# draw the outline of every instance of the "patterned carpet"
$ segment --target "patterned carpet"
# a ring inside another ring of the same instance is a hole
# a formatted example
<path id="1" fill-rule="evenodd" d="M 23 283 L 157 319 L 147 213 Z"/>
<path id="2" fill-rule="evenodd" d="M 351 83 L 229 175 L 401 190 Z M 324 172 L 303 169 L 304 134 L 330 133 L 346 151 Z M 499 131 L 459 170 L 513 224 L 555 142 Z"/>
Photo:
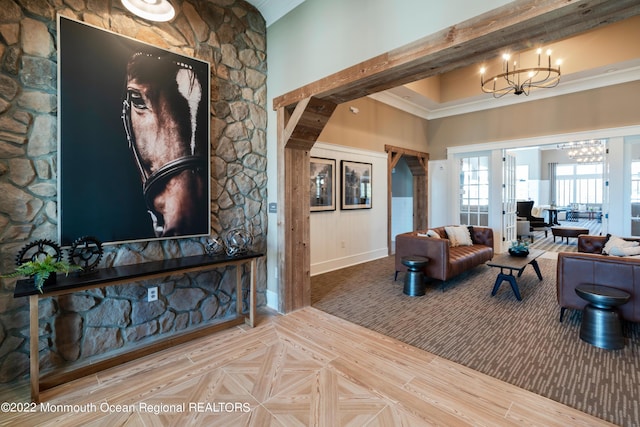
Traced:
<path id="1" fill-rule="evenodd" d="M 544 280 L 540 282 L 529 266 L 518 281 L 523 300 L 518 303 L 507 283 L 503 284 L 494 298 L 489 295 L 499 270 L 482 265 L 450 281 L 443 293 L 437 284 L 430 285 L 424 297 L 409 297 L 402 294 L 403 274 L 394 282 L 394 257 L 387 258 L 312 277 L 312 305 L 319 309 L 425 350 L 616 424 L 626 426 L 640 426 L 640 323 L 625 324 L 626 347 L 622 350 L 607 352 L 579 340 L 580 311 L 567 310 L 563 324 L 558 322 L 559 310 L 555 294 L 556 260 L 540 258 L 539 263 Z"/>

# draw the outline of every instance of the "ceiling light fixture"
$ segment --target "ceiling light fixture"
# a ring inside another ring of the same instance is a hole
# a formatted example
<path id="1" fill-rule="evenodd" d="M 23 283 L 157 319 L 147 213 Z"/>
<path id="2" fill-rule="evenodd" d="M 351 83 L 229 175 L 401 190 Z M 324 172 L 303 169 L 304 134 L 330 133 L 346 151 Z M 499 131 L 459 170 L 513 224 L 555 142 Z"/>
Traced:
<path id="1" fill-rule="evenodd" d="M 551 50 L 547 50 L 548 67 L 541 67 L 541 57 L 542 49 L 537 49 L 538 61 L 537 67 L 523 68 L 519 68 L 518 62 L 514 61 L 511 69 L 509 65 L 510 54 L 503 54 L 503 72 L 485 80 L 484 76 L 486 71 L 484 67 L 481 68 L 481 87 L 483 92 L 492 94 L 494 98 L 499 98 L 509 93 L 513 93 L 517 95 L 524 94 L 528 96 L 531 88 L 551 88 L 558 85 L 560 78 L 560 67 L 561 61 L 557 61 L 557 68 L 552 68 L 551 63 Z"/>
<path id="2" fill-rule="evenodd" d="M 585 141 L 581 141 L 571 142 L 563 144 L 559 144 L 559 148 L 566 150 L 569 157 L 580 163 L 592 163 L 601 162 L 604 160 L 605 150 L 605 144 L 606 140 L 587 140 Z"/>
<path id="3" fill-rule="evenodd" d="M 160 22 L 170 21 L 175 15 L 175 11 L 169 0 L 121 0 L 126 9 L 138 16 L 144 19 Z"/>

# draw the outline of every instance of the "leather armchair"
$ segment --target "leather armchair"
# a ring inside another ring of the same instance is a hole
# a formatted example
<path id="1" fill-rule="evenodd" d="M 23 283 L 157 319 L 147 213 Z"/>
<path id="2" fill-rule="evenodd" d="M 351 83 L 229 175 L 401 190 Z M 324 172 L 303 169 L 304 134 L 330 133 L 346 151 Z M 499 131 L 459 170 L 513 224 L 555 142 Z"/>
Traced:
<path id="1" fill-rule="evenodd" d="M 623 290 L 631 294 L 630 300 L 619 308 L 620 314 L 625 320 L 633 322 L 640 322 L 640 257 L 622 257 L 600 254 L 607 240 L 607 236 L 579 235 L 578 240 L 578 252 L 562 252 L 558 253 L 556 278 L 557 298 L 560 309 L 560 321 L 562 321 L 564 313 L 567 308 L 581 310 L 586 306 L 587 302 L 574 293 L 577 286 L 584 283 L 606 286 Z M 624 238 L 628 240 L 638 241 L 638 238 Z"/>

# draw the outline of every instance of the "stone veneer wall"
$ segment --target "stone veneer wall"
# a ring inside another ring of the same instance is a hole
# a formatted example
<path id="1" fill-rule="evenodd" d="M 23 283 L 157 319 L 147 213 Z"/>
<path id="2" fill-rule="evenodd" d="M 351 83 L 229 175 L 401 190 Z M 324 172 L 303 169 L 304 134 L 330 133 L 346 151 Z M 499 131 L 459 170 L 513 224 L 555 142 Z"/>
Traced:
<path id="1" fill-rule="evenodd" d="M 119 0 L 0 0 L 0 269 L 5 273 L 13 270 L 16 252 L 31 240 L 47 238 L 57 242 L 57 90 L 56 13 L 173 51 L 208 61 L 211 65 L 211 143 L 212 235 L 222 235 L 239 226 L 251 230 L 255 237 L 253 249 L 265 252 L 267 231 L 266 196 L 266 29 L 264 20 L 257 10 L 241 0 L 172 0 L 178 16 L 168 23 L 151 23 L 134 17 L 123 8 Z M 234 315 L 236 303 L 234 268 L 209 272 L 172 276 L 160 281 L 135 283 L 44 299 L 40 303 L 40 350 L 41 370 L 46 370 L 106 353 L 116 354 L 120 350 Z M 29 315 L 27 298 L 13 299 L 15 279 L 3 279 L 0 291 L 0 382 L 9 382 L 28 376 L 29 355 L 28 346 Z M 191 238 L 106 246 L 101 267 L 127 264 L 204 253 L 206 239 Z M 266 263 L 260 259 L 258 273 L 258 305 L 265 305 Z M 152 283 L 159 285 L 159 301 L 146 303 L 146 287 Z"/>

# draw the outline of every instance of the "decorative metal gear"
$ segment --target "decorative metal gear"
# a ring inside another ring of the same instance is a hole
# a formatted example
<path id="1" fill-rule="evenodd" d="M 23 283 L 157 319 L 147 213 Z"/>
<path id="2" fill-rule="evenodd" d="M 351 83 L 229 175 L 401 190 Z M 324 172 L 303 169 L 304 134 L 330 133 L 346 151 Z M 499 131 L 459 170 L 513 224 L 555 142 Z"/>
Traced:
<path id="1" fill-rule="evenodd" d="M 84 236 L 77 239 L 73 242 L 69 251 L 69 263 L 81 266 L 83 270 L 81 271 L 86 272 L 95 269 L 98 265 L 103 255 L 103 250 L 101 242 L 97 238 L 90 236 Z"/>
<path id="2" fill-rule="evenodd" d="M 40 239 L 26 244 L 18 253 L 16 259 L 16 264 L 19 266 L 25 262 L 30 261 L 35 261 L 45 257 L 47 255 L 51 255 L 56 261 L 60 261 L 62 258 L 62 252 L 59 246 L 53 241 L 46 239 Z"/>

